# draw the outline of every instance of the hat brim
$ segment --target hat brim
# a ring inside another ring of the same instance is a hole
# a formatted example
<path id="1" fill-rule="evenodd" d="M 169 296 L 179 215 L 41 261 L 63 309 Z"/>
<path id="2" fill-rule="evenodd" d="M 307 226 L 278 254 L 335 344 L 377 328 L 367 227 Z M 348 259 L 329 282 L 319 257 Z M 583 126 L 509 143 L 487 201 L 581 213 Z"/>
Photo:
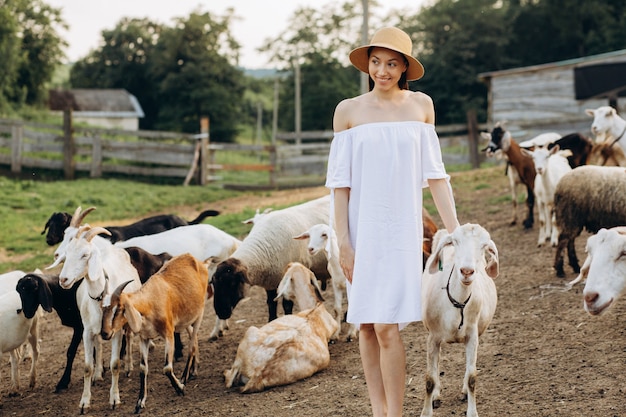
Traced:
<path id="1" fill-rule="evenodd" d="M 425 71 L 423 66 L 417 59 L 410 55 L 405 54 L 399 51 L 392 45 L 380 43 L 375 43 L 363 46 L 356 48 L 350 52 L 349 57 L 351 62 L 356 68 L 369 75 L 369 62 L 368 49 L 371 47 L 380 47 L 392 50 L 402 54 L 407 60 L 409 64 L 406 72 L 408 81 L 414 81 L 423 77 Z"/>

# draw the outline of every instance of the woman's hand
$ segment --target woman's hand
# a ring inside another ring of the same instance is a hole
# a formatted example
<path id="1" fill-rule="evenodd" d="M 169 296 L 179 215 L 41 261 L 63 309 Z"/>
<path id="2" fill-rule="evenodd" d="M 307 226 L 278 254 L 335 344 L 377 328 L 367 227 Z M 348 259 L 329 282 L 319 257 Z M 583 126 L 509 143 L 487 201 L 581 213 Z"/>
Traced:
<path id="1" fill-rule="evenodd" d="M 348 282 L 352 283 L 353 274 L 355 254 L 351 244 L 347 243 L 340 246 L 339 255 L 339 263 L 342 270 Z"/>

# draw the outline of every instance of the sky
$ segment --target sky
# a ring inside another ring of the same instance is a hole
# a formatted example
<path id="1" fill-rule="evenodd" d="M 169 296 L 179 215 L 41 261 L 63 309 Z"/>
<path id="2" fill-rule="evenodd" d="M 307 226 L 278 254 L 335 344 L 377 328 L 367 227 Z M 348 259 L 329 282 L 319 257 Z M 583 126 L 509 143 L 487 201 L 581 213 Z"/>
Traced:
<path id="1" fill-rule="evenodd" d="M 238 18 L 231 27 L 234 37 L 242 46 L 239 65 L 251 69 L 265 68 L 269 67 L 265 56 L 254 51 L 266 38 L 278 36 L 284 29 L 294 11 L 302 5 L 320 9 L 331 3 L 327 0 L 178 0 L 171 1 L 157 0 L 111 0 L 101 1 L 79 0 L 44 0 L 45 3 L 62 10 L 62 17 L 69 27 L 68 31 L 61 30 L 60 35 L 70 44 L 66 50 L 67 61 L 72 62 L 84 57 L 99 44 L 102 29 L 113 29 L 118 21 L 123 17 L 148 18 L 159 23 L 172 25 L 172 18 L 185 17 L 198 8 L 203 12 L 219 15 L 224 14 L 227 8 L 233 7 Z M 382 0 L 386 5 L 371 10 L 385 16 L 391 9 L 405 10 L 410 8 L 413 12 L 426 0 L 395 0 L 391 2 Z M 361 37 L 357 32 L 355 38 Z"/>

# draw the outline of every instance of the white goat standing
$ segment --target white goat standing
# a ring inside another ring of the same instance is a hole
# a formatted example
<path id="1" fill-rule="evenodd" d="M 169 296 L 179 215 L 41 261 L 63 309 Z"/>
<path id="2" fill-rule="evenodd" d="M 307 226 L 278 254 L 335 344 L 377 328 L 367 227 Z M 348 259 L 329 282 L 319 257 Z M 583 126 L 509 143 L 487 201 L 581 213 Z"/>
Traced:
<path id="1" fill-rule="evenodd" d="M 330 275 L 333 289 L 334 299 L 334 316 L 340 326 L 337 332 L 331 340 L 337 340 L 341 329 L 341 324 L 344 320 L 343 305 L 343 295 L 346 291 L 346 284 L 347 280 L 339 264 L 339 249 L 337 239 L 333 229 L 328 224 L 316 224 L 303 233 L 293 238 L 299 240 L 304 240 L 308 239 L 308 250 L 312 257 L 321 251 L 323 251 L 327 259 L 327 268 Z M 348 323 L 347 335 L 347 341 L 355 340 L 358 336 L 358 328 L 353 324 Z"/>
<path id="2" fill-rule="evenodd" d="M 442 343 L 465 343 L 466 369 L 462 392 L 468 399 L 467 417 L 477 417 L 475 390 L 477 374 L 476 365 L 479 337 L 489 325 L 495 313 L 497 302 L 497 291 L 493 279 L 497 277 L 499 272 L 498 252 L 495 244 L 486 230 L 478 224 L 465 224 L 449 234 L 444 230 L 437 231 L 433 244 L 434 251 L 428 261 L 422 281 L 422 298 L 423 324 L 428 331 L 427 346 L 426 394 L 421 417 L 432 416 L 433 409 L 440 405 L 441 386 L 439 368 L 439 356 Z"/>
<path id="3" fill-rule="evenodd" d="M 624 137 L 626 134 L 626 121 L 618 115 L 616 109 L 610 106 L 602 106 L 595 109 L 585 109 L 586 114 L 594 118 L 590 129 L 596 138 L 596 142 L 606 142 L 611 144 L 616 143 L 626 152 L 626 138 Z"/>
<path id="4" fill-rule="evenodd" d="M 626 251 L 626 227 L 621 226 L 608 229 L 600 229 L 596 234 L 588 237 L 586 248 L 588 254 L 578 277 L 570 282 L 570 286 L 581 280 L 586 279 L 585 286 L 583 292 L 584 308 L 590 315 L 600 315 L 613 305 L 615 301 L 623 295 L 626 288 L 626 259 L 623 255 Z"/>
<path id="5" fill-rule="evenodd" d="M 125 250 L 109 244 L 108 250 L 102 250 L 91 242 L 99 233 L 108 233 L 105 228 L 97 227 L 83 226 L 78 229 L 75 237 L 69 241 L 66 248 L 64 265 L 59 275 L 59 282 L 62 288 L 69 289 L 77 281 L 84 277 L 84 282 L 79 287 L 76 294 L 77 301 L 84 327 L 83 334 L 83 345 L 85 360 L 85 367 L 83 393 L 79 405 L 82 413 L 90 407 L 92 379 L 95 371 L 102 363 L 101 341 L 100 336 L 102 317 L 101 302 L 108 292 L 108 288 L 115 288 L 125 281 L 132 280 L 126 291 L 131 292 L 138 290 L 141 286 L 137 271 L 131 264 L 129 255 Z M 123 334 L 119 333 L 112 340 L 110 368 L 112 375 L 109 402 L 112 408 L 121 403 L 119 393 L 120 351 Z M 93 353 L 96 348 L 95 368 Z M 131 361 L 130 352 L 127 352 Z"/>

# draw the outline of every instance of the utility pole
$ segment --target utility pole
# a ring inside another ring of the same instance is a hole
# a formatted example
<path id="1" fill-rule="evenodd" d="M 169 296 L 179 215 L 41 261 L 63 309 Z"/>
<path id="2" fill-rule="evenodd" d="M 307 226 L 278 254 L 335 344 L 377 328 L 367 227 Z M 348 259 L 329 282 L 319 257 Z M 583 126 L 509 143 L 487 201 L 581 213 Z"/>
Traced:
<path id="1" fill-rule="evenodd" d="M 363 14 L 362 26 L 361 35 L 361 44 L 366 45 L 369 40 L 369 9 L 368 4 L 369 0 L 362 0 Z M 369 75 L 360 71 L 361 79 L 361 93 L 363 94 L 369 92 Z"/>

